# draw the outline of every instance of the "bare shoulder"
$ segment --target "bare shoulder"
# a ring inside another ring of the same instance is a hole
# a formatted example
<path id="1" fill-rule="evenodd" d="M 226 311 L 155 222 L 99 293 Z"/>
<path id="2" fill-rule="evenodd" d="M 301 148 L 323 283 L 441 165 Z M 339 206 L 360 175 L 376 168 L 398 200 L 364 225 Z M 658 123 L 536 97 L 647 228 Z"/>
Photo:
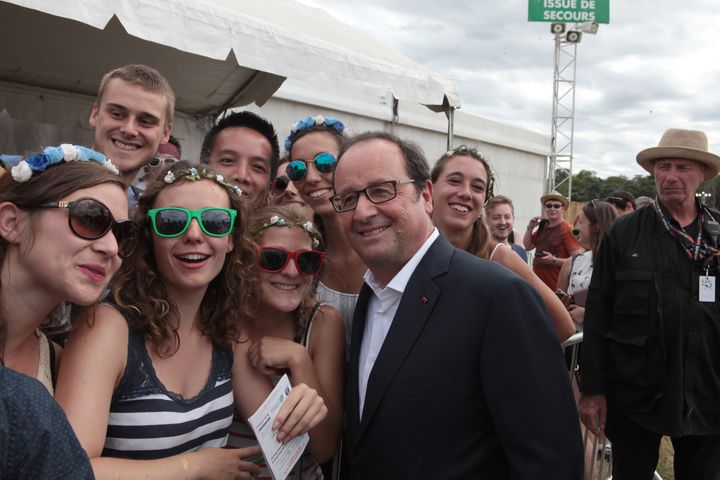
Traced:
<path id="1" fill-rule="evenodd" d="M 498 248 L 493 258 L 493 261 L 502 265 L 527 280 L 531 271 L 529 265 L 520 258 L 521 257 L 509 247 Z"/>
<path id="2" fill-rule="evenodd" d="M 87 336 L 91 336 L 94 338 L 113 337 L 118 338 L 127 338 L 128 334 L 128 327 L 127 322 L 121 313 L 116 309 L 108 305 L 100 304 L 93 312 L 89 320 L 81 322 L 71 334 L 71 341 L 74 337 Z"/>
<path id="3" fill-rule="evenodd" d="M 339 312 L 333 307 L 323 303 L 319 308 L 314 320 L 313 319 L 314 327 L 322 325 L 325 328 L 335 328 L 344 326 L 343 320 Z"/>
<path id="4" fill-rule="evenodd" d="M 310 342 L 309 342 L 311 356 L 316 351 L 318 346 L 335 349 L 341 347 L 344 351 L 345 341 L 345 325 L 341 316 L 337 310 L 331 306 L 327 305 L 321 305 L 316 315 L 312 326 Z"/>
<path id="5" fill-rule="evenodd" d="M 331 341 L 332 338 L 342 338 L 344 342 L 345 328 L 344 322 L 338 311 L 332 306 L 323 304 L 319 308 L 312 323 L 312 334 L 311 345 L 316 344 L 318 342 Z"/>

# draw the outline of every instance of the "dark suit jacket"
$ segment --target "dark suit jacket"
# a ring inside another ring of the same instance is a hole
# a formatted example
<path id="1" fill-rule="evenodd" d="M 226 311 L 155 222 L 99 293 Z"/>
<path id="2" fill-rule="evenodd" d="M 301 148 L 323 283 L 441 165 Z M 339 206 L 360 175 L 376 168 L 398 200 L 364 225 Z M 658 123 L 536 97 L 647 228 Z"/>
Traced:
<path id="1" fill-rule="evenodd" d="M 410 279 L 394 319 L 369 378 L 362 420 L 358 418 L 358 365 L 368 300 L 373 293 L 366 284 L 362 289 L 354 317 L 347 395 L 346 427 L 343 445 L 343 479 L 561 479 L 576 480 L 582 477 L 582 449 L 577 412 L 561 350 L 547 311 L 538 296 L 525 281 L 501 266 L 455 249 L 442 235 L 431 246 Z"/>

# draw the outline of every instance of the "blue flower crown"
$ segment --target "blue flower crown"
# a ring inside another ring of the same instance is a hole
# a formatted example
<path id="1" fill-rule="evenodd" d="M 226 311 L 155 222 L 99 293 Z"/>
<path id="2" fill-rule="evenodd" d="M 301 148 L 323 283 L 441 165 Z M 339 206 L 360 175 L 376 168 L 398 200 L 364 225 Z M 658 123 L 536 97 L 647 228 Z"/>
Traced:
<path id="1" fill-rule="evenodd" d="M 289 152 L 298 134 L 304 130 L 317 126 L 325 126 L 333 129 L 342 134 L 346 127 L 341 121 L 330 117 L 323 117 L 322 114 L 314 117 L 308 116 L 299 120 L 292 125 L 290 133 L 284 143 L 285 150 Z"/>
<path id="2" fill-rule="evenodd" d="M 77 161 L 95 161 L 114 173 L 120 175 L 117 167 L 113 165 L 111 161 L 102 154 L 86 147 L 69 144 L 63 144 L 56 147 L 48 147 L 44 149 L 42 153 L 35 154 L 21 161 L 11 168 L 11 173 L 12 177 L 16 182 L 21 183 L 27 182 L 34 174 L 43 172 L 50 166 L 64 162 Z"/>

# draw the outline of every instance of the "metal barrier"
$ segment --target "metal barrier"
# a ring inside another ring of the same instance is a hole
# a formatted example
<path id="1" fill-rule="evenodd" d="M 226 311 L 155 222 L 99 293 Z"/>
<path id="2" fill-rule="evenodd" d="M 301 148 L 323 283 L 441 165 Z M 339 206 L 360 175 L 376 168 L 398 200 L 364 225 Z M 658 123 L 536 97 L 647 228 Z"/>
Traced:
<path id="1" fill-rule="evenodd" d="M 599 449 L 598 446 L 598 436 L 592 435 L 591 457 L 592 459 L 588 474 L 588 480 L 612 480 L 612 455 L 611 446 L 604 435 Z M 575 375 L 577 368 L 579 347 L 583 340 L 583 332 L 578 332 L 562 343 L 563 352 L 568 348 L 572 348 L 569 369 L 569 374 L 571 383 L 575 381 Z M 587 458 L 586 454 L 590 435 L 588 430 L 582 425 L 583 435 L 583 447 L 584 457 Z M 654 474 L 654 480 L 662 480 L 661 476 L 656 471 Z"/>

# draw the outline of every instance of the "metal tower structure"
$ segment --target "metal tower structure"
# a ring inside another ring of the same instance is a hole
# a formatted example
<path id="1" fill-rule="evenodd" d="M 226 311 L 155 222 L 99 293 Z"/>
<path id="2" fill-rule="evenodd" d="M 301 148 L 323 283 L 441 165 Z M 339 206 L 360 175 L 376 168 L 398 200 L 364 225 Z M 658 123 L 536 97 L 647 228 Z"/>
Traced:
<path id="1" fill-rule="evenodd" d="M 548 191 L 556 190 L 560 185 L 567 183 L 568 199 L 572 198 L 572 175 L 575 101 L 575 86 L 577 45 L 580 39 L 580 33 L 572 30 L 565 35 L 563 26 L 562 31 L 553 30 L 555 37 L 553 98 L 551 144 L 551 152 L 548 175 Z"/>

